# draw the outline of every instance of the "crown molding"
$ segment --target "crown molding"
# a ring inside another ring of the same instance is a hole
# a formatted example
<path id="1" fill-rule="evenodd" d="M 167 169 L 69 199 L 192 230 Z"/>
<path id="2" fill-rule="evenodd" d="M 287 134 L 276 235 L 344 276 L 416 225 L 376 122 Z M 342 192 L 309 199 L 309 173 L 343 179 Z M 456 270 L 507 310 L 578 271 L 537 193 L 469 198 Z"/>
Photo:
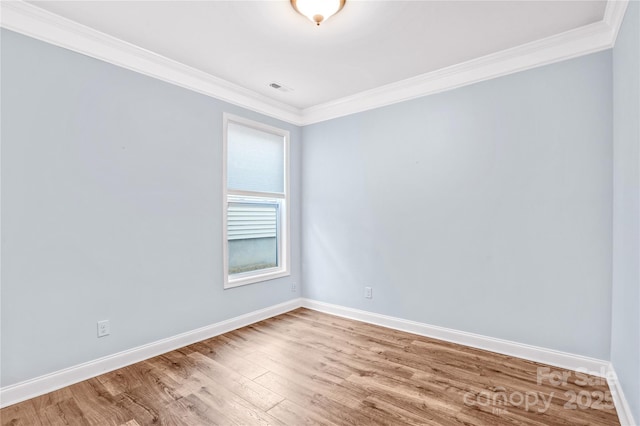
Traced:
<path id="1" fill-rule="evenodd" d="M 305 125 L 316 123 L 437 93 L 553 63 L 600 51 L 613 47 L 619 29 L 629 0 L 608 0 L 603 20 L 592 24 L 465 62 L 407 79 L 307 108 L 302 111 Z"/>
<path id="2" fill-rule="evenodd" d="M 629 0 L 609 0 L 607 3 L 603 20 L 610 28 L 611 34 L 610 33 L 611 41 L 611 47 L 613 47 L 617 38 L 618 33 L 623 21 L 624 16 L 629 2 Z"/>
<path id="3" fill-rule="evenodd" d="M 55 14 L 20 0 L 3 0 L 0 2 L 1 14 L 0 25 L 5 28 L 88 56 L 204 94 L 296 125 L 302 125 L 301 110 L 183 64 Z"/>
<path id="4" fill-rule="evenodd" d="M 304 109 L 299 109 L 224 80 L 49 12 L 21 0 L 4 0 L 0 2 L 2 12 L 0 25 L 4 28 L 144 74 L 299 126 L 316 123 L 453 89 L 502 76 L 604 50 L 613 47 L 629 0 L 608 0 L 602 21 L 472 60 Z"/>

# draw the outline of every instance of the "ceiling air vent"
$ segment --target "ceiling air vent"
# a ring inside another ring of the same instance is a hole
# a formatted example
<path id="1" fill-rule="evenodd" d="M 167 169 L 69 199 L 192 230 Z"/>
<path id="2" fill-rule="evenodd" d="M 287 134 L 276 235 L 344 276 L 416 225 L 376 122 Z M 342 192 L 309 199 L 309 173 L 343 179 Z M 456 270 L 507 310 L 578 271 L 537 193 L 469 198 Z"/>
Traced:
<path id="1" fill-rule="evenodd" d="M 275 82 L 271 82 L 269 85 L 269 87 L 270 87 L 281 92 L 290 92 L 294 90 L 294 89 L 291 88 L 279 83 Z"/>

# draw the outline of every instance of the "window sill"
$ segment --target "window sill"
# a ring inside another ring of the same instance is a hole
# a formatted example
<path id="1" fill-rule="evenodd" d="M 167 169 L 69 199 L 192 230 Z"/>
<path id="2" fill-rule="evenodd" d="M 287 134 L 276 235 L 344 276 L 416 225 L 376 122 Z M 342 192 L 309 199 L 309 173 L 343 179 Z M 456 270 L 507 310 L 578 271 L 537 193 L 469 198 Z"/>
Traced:
<path id="1" fill-rule="evenodd" d="M 276 269 L 270 271 L 259 274 L 251 274 L 247 276 L 232 278 L 227 277 L 225 281 L 224 289 L 228 289 L 250 284 L 261 282 L 283 277 L 290 276 L 290 272 L 288 270 Z"/>

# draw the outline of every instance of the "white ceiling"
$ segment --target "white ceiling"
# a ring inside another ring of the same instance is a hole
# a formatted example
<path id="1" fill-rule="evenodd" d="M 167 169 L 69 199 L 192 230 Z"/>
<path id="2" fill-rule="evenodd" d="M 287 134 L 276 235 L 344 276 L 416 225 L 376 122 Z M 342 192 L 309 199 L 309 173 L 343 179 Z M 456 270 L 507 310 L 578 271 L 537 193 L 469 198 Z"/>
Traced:
<path id="1" fill-rule="evenodd" d="M 39 1 L 31 3 L 49 11 L 294 107 L 304 109 L 457 64 L 603 20 L 606 1 L 450 1 L 348 1 L 343 10 L 318 28 L 293 10 L 288 0 L 267 1 Z M 269 87 L 270 82 L 276 82 L 294 90 L 282 92 Z"/>

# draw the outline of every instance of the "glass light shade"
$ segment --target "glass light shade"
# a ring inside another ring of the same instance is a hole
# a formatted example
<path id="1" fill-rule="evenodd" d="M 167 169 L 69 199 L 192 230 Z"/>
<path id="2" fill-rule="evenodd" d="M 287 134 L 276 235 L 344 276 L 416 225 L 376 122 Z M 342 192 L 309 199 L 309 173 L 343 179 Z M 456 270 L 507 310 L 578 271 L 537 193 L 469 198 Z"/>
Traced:
<path id="1" fill-rule="evenodd" d="M 293 7 L 300 13 L 318 25 L 322 22 L 327 20 L 327 19 L 341 10 L 345 3 L 345 0 L 291 0 Z"/>

